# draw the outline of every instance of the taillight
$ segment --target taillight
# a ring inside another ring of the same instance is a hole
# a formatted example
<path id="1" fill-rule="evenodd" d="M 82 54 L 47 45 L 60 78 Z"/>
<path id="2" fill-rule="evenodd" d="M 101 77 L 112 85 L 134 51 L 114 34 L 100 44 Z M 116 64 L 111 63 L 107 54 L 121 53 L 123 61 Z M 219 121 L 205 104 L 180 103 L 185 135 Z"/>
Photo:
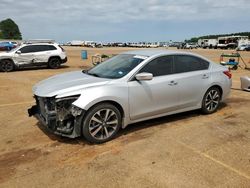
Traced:
<path id="1" fill-rule="evenodd" d="M 223 71 L 223 72 L 230 80 L 232 77 L 232 75 L 230 71 L 228 69 L 227 71 Z"/>

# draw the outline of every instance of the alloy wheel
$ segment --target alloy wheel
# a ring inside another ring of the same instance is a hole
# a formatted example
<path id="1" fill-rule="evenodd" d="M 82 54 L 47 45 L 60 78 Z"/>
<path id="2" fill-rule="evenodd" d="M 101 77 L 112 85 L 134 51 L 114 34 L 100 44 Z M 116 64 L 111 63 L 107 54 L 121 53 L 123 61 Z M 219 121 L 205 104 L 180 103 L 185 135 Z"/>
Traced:
<path id="1" fill-rule="evenodd" d="M 11 61 L 3 61 L 1 64 L 1 68 L 4 72 L 8 72 L 13 70 L 13 65 Z"/>
<path id="2" fill-rule="evenodd" d="M 51 59 L 49 63 L 49 67 L 53 69 L 54 68 L 58 68 L 60 65 L 60 60 L 56 58 L 52 58 L 54 59 Z"/>
<path id="3" fill-rule="evenodd" d="M 118 123 L 119 123 L 117 114 L 111 109 L 106 108 L 98 111 L 92 116 L 89 122 L 89 132 L 91 136 L 98 140 L 101 140 L 106 139 L 112 136 L 116 131 L 118 127 Z"/>
<path id="4" fill-rule="evenodd" d="M 220 99 L 220 95 L 217 90 L 212 89 L 212 90 L 209 91 L 206 97 L 205 101 L 205 105 L 206 109 L 210 112 L 214 111 L 218 107 Z"/>

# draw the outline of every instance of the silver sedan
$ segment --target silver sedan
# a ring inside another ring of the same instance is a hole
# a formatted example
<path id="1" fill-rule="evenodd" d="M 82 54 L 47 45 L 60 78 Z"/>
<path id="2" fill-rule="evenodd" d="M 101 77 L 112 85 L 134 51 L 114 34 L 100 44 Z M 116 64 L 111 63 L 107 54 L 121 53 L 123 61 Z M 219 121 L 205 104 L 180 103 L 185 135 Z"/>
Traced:
<path id="1" fill-rule="evenodd" d="M 231 81 L 231 75 L 228 69 L 196 54 L 177 51 L 161 50 L 142 50 L 138 51 L 130 51 L 116 56 L 88 70 L 71 72 L 57 75 L 42 81 L 34 86 L 33 91 L 37 104 L 28 110 L 30 116 L 34 115 L 51 131 L 56 134 L 73 138 L 83 135 L 88 141 L 96 143 L 102 143 L 110 140 L 116 135 L 120 128 L 124 128 L 129 124 L 159 117 L 191 110 L 200 109 L 205 114 L 209 114 L 214 112 L 218 109 L 220 102 L 224 100 L 230 93 Z"/>

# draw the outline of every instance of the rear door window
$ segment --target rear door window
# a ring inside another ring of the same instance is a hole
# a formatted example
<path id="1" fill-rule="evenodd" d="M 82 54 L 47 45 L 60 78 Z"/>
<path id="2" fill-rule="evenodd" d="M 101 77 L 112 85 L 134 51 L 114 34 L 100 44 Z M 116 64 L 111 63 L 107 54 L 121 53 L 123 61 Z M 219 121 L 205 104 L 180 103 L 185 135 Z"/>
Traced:
<path id="1" fill-rule="evenodd" d="M 56 48 L 54 46 L 50 45 L 34 45 L 34 51 L 37 52 L 42 52 L 47 51 L 56 50 Z"/>
<path id="2" fill-rule="evenodd" d="M 33 52 L 38 52 L 43 51 L 40 45 L 34 45 L 33 48 Z"/>
<path id="3" fill-rule="evenodd" d="M 208 62 L 205 60 L 194 56 L 188 55 L 176 55 L 174 58 L 174 73 L 181 73 L 194 71 L 205 70 L 209 68 L 209 62 Z"/>

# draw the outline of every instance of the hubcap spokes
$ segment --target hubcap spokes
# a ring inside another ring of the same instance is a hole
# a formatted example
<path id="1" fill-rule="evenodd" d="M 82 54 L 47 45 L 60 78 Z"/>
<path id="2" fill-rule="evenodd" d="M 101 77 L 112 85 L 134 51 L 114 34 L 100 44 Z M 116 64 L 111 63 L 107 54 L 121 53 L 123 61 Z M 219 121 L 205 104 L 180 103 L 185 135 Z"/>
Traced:
<path id="1" fill-rule="evenodd" d="M 59 63 L 59 61 L 55 59 L 56 60 L 52 60 L 51 63 L 52 68 L 53 67 L 57 67 Z"/>
<path id="2" fill-rule="evenodd" d="M 4 62 L 2 66 L 2 67 L 4 71 L 8 71 L 11 70 L 12 66 L 11 63 L 7 62 Z"/>
<path id="3" fill-rule="evenodd" d="M 212 90 L 207 94 L 205 102 L 205 106 L 208 111 L 212 111 L 216 109 L 218 106 L 220 100 L 220 96 L 218 92 L 216 90 Z"/>
<path id="4" fill-rule="evenodd" d="M 89 124 L 89 131 L 91 135 L 95 138 L 100 140 L 108 138 L 113 135 L 113 134 L 116 130 L 118 126 L 118 119 L 117 115 L 113 110 L 109 109 L 102 109 L 98 111 L 92 116 L 92 117 Z"/>

